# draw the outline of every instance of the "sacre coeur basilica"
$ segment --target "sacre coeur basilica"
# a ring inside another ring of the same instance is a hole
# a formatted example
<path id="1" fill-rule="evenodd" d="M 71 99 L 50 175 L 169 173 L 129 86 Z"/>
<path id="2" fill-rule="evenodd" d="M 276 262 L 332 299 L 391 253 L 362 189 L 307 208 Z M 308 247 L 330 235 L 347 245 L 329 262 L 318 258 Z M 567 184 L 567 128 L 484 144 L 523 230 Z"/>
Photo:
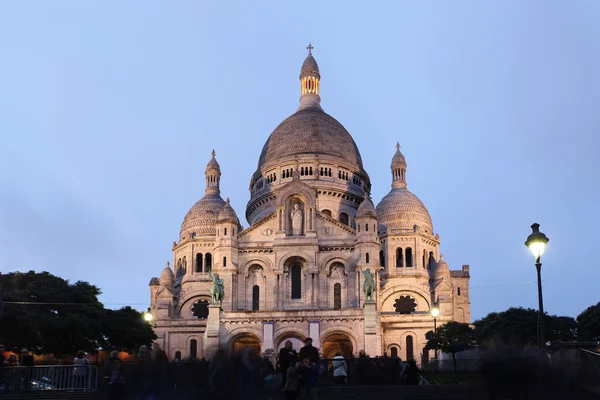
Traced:
<path id="1" fill-rule="evenodd" d="M 425 333 L 433 329 L 432 306 L 439 308 L 438 325 L 449 321 L 470 322 L 469 266 L 464 264 L 460 270 L 451 270 L 440 253 L 440 243 L 427 208 L 407 187 L 407 162 L 398 144 L 391 160 L 391 191 L 375 206 L 370 198 L 371 185 L 368 173 L 364 170 L 360 153 L 350 133 L 320 106 L 320 72 L 310 46 L 300 72 L 301 93 L 299 109 L 276 127 L 265 143 L 259 158 L 256 172 L 250 178 L 251 196 L 246 208 L 247 228 L 243 229 L 235 210 L 220 195 L 221 172 L 214 150 L 206 168 L 206 187 L 204 196 L 193 205 L 183 219 L 179 240 L 172 244 L 173 261 L 166 266 L 159 277 L 150 280 L 151 311 L 158 342 L 171 358 L 209 358 L 220 347 L 236 350 L 243 347 L 251 347 L 262 353 L 276 353 L 288 339 L 298 351 L 306 337 L 311 337 L 324 358 L 331 358 L 338 352 L 349 358 L 364 350 L 369 356 L 390 355 L 419 361 L 427 355 Z"/>

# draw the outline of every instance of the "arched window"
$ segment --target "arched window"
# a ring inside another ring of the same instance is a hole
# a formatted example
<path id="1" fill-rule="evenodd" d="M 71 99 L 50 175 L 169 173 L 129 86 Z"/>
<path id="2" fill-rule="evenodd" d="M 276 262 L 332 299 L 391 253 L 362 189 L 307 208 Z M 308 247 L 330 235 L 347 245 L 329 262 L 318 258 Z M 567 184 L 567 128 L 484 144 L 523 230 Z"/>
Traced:
<path id="1" fill-rule="evenodd" d="M 325 209 L 321 211 L 321 213 L 330 217 L 332 216 L 332 214 L 330 210 L 326 209 Z"/>
<path id="2" fill-rule="evenodd" d="M 302 270 L 300 265 L 293 265 L 291 268 L 291 299 L 301 299 L 302 297 L 301 278 Z"/>
<path id="3" fill-rule="evenodd" d="M 413 267 L 413 263 L 412 248 L 408 247 L 410 248 L 406 248 L 405 252 L 406 262 L 406 267 Z"/>
<path id="4" fill-rule="evenodd" d="M 409 360 L 414 359 L 414 355 L 413 338 L 410 334 L 406 338 L 406 359 Z"/>
<path id="5" fill-rule="evenodd" d="M 196 339 L 192 339 L 190 342 L 190 358 L 192 359 L 196 359 L 197 357 L 197 341 Z"/>
<path id="6" fill-rule="evenodd" d="M 343 212 L 341 214 L 340 212 L 339 220 L 340 222 L 346 225 L 349 225 L 349 215 Z"/>
<path id="7" fill-rule="evenodd" d="M 258 285 L 254 285 L 252 289 L 252 310 L 255 311 L 259 310 L 260 296 L 260 288 Z"/>
<path id="8" fill-rule="evenodd" d="M 360 234 L 360 225 L 357 225 L 357 229 Z"/>
<path id="9" fill-rule="evenodd" d="M 369 254 L 367 251 L 365 258 L 366 263 L 368 264 L 370 260 L 369 259 Z"/>
<path id="10" fill-rule="evenodd" d="M 212 268 L 212 255 L 209 253 L 207 253 L 206 252 L 204 262 L 205 260 L 204 271 L 206 272 L 210 272 Z"/>
<path id="11" fill-rule="evenodd" d="M 428 270 L 431 271 L 433 264 L 435 260 L 434 259 L 433 252 L 429 252 L 428 265 Z"/>
<path id="12" fill-rule="evenodd" d="M 183 271 L 183 275 L 187 274 L 186 273 L 187 267 L 187 263 L 186 256 L 183 257 L 182 265 Z"/>
<path id="13" fill-rule="evenodd" d="M 224 228 L 224 236 L 227 236 L 227 228 Z"/>
<path id="14" fill-rule="evenodd" d="M 457 295 L 460 296 L 461 294 L 461 289 L 459 286 L 457 289 Z"/>
<path id="15" fill-rule="evenodd" d="M 423 268 L 426 269 L 427 267 L 427 251 L 425 250 L 423 250 L 423 254 L 422 263 Z"/>
<path id="16" fill-rule="evenodd" d="M 336 310 L 340 310 L 341 308 L 341 285 L 340 283 L 336 283 L 334 286 L 334 309 Z"/>
<path id="17" fill-rule="evenodd" d="M 402 248 L 397 248 L 396 253 L 396 268 L 401 268 L 405 265 L 403 263 L 404 261 L 403 256 L 403 252 Z"/>
<path id="18" fill-rule="evenodd" d="M 385 267 L 385 258 L 383 250 L 380 250 L 379 255 L 380 265 L 381 267 Z"/>
<path id="19" fill-rule="evenodd" d="M 393 347 L 390 349 L 390 353 L 391 357 L 398 357 L 398 349 L 397 347 Z"/>
<path id="20" fill-rule="evenodd" d="M 224 255 L 223 260 L 223 267 L 226 267 L 227 265 L 227 259 Z"/>
<path id="21" fill-rule="evenodd" d="M 365 229 L 368 233 L 369 229 L 369 225 L 367 224 L 365 224 Z"/>
<path id="22" fill-rule="evenodd" d="M 196 267 L 195 272 L 202 272 L 202 253 L 197 253 L 196 256 Z"/>

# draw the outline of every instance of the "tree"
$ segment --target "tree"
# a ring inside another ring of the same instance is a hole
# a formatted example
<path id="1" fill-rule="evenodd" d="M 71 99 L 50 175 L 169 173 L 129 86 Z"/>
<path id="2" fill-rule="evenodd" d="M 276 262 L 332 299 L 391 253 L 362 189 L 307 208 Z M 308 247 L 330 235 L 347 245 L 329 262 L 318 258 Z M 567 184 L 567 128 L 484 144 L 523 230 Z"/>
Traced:
<path id="1" fill-rule="evenodd" d="M 18 351 L 23 348 L 27 348 L 38 354 L 72 355 L 79 351 L 93 352 L 105 347 L 112 340 L 107 334 L 115 334 L 111 327 L 114 314 L 104 308 L 98 297 L 101 293 L 100 289 L 86 282 L 78 281 L 73 283 L 46 272 L 37 273 L 33 271 L 24 273 L 18 272 L 0 275 L 0 280 L 4 293 L 4 308 L 3 317 L 0 323 L 0 337 L 9 350 Z M 128 320 L 120 320 L 124 330 L 137 325 L 141 317 Z M 131 337 L 131 341 L 148 342 L 148 331 L 141 331 L 142 338 Z M 114 339 L 122 348 L 123 339 Z M 136 327 L 132 332 L 141 332 Z"/>
<path id="2" fill-rule="evenodd" d="M 586 339 L 600 341 L 600 302 L 595 305 L 590 306 L 585 310 L 577 317 L 577 321 L 579 325 L 581 332 L 581 336 Z"/>
<path id="3" fill-rule="evenodd" d="M 481 344 L 485 345 L 487 341 L 492 340 L 504 343 L 523 346 L 531 342 L 537 342 L 538 311 L 533 309 L 515 308 L 511 308 L 502 312 L 494 312 L 479 320 L 474 322 L 476 328 L 475 333 Z M 573 318 L 564 316 L 553 316 L 544 314 L 545 334 L 547 340 L 554 341 L 558 340 L 563 341 L 574 340 L 577 336 L 577 323 Z"/>
<path id="4" fill-rule="evenodd" d="M 117 310 L 106 310 L 102 331 L 105 337 L 107 348 L 131 353 L 137 351 L 141 345 L 149 346 L 156 337 L 150 324 L 144 321 L 142 313 L 128 306 Z"/>
<path id="5" fill-rule="evenodd" d="M 445 353 L 451 353 L 455 371 L 457 370 L 456 359 L 456 354 L 460 352 L 473 348 L 477 343 L 473 335 L 473 330 L 467 323 L 459 323 L 455 321 L 451 321 L 439 327 L 438 327 L 436 332 L 430 331 L 426 333 L 426 338 L 428 341 L 426 345 L 426 349 L 431 349 L 440 350 Z"/>

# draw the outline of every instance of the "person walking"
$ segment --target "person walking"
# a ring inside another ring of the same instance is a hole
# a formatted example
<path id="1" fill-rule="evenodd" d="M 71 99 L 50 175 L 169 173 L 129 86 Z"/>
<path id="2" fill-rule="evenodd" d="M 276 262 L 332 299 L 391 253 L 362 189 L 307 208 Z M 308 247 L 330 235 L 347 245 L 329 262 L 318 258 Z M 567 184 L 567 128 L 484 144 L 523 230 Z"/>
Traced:
<path id="1" fill-rule="evenodd" d="M 341 353 L 337 352 L 332 361 L 333 367 L 333 375 L 335 380 L 337 384 L 344 384 L 348 383 L 347 379 L 347 375 L 348 369 L 347 363 Z"/>

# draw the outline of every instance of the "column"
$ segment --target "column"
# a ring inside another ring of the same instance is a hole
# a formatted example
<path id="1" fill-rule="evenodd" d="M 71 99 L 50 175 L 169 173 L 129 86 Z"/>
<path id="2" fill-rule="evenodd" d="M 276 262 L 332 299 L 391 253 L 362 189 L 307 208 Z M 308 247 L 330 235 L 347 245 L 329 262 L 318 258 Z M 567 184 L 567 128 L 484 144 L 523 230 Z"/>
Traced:
<path id="1" fill-rule="evenodd" d="M 309 321 L 309 330 L 308 328 L 309 335 L 307 335 L 313 339 L 313 346 L 319 349 L 321 348 L 320 341 L 320 321 L 316 320 L 312 321 Z"/>
<path id="2" fill-rule="evenodd" d="M 263 333 L 261 349 L 261 353 L 265 353 L 266 350 L 273 349 L 273 351 L 275 346 L 274 343 L 274 322 L 263 322 Z"/>

